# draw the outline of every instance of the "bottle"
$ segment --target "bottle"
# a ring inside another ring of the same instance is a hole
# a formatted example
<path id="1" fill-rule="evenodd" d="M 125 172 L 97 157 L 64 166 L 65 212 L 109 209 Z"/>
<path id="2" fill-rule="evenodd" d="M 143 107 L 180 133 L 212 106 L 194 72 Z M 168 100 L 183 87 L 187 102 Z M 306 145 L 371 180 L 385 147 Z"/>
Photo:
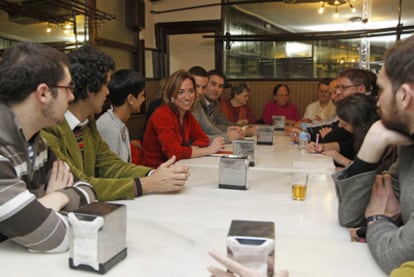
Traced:
<path id="1" fill-rule="evenodd" d="M 307 130 L 307 125 L 306 123 L 302 123 L 301 126 L 301 131 L 299 134 L 299 143 L 298 141 L 299 150 L 302 152 L 300 153 L 305 153 L 307 152 L 308 144 L 310 137 L 310 135 Z"/>

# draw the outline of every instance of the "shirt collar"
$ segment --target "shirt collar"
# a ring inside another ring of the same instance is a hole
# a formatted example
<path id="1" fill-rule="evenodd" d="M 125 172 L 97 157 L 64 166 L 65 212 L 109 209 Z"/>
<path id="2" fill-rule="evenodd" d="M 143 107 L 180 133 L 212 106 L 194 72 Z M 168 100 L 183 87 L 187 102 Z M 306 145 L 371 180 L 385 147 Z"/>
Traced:
<path id="1" fill-rule="evenodd" d="M 89 120 L 87 118 L 85 121 L 81 122 L 76 117 L 70 110 L 67 110 L 64 115 L 67 122 L 69 126 L 72 131 L 78 126 L 82 127 L 88 124 Z"/>
<path id="2" fill-rule="evenodd" d="M 113 109 L 113 107 L 112 106 L 106 111 L 108 112 L 106 112 L 109 116 L 115 123 L 120 129 L 124 127 L 126 125 L 114 114 Z"/>

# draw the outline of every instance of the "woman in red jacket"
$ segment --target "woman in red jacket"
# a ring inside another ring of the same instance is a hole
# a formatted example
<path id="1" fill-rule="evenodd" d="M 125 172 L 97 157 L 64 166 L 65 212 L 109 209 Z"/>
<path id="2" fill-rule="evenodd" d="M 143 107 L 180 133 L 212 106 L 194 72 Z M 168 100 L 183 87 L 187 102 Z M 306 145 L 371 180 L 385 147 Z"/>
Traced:
<path id="1" fill-rule="evenodd" d="M 177 160 L 207 155 L 215 153 L 224 147 L 224 137 L 216 137 L 211 143 L 196 119 L 192 115 L 191 110 L 194 104 L 196 94 L 194 78 L 186 71 L 181 70 L 172 74 L 165 83 L 163 90 L 163 95 L 165 104 L 157 108 L 151 116 L 147 124 L 143 140 L 143 157 L 142 164 L 155 168 L 163 162 L 175 155 Z"/>

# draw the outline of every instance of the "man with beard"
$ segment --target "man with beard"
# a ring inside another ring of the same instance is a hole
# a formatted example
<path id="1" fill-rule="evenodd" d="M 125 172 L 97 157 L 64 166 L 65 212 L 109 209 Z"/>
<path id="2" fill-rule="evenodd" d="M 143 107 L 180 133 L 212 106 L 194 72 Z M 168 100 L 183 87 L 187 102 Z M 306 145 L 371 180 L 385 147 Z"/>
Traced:
<path id="1" fill-rule="evenodd" d="M 333 175 L 339 202 L 338 216 L 340 224 L 347 227 L 355 227 L 367 223 L 366 239 L 372 255 L 383 271 L 388 274 L 403 263 L 414 260 L 414 149 L 413 141 L 414 129 L 414 36 L 395 45 L 386 52 L 383 66 L 379 74 L 377 82 L 381 92 L 377 104 L 381 112 L 381 120 L 374 123 L 368 132 L 353 164 L 344 170 Z M 386 148 L 391 145 L 399 145 L 399 160 L 386 173 L 377 171 L 379 162 Z"/>

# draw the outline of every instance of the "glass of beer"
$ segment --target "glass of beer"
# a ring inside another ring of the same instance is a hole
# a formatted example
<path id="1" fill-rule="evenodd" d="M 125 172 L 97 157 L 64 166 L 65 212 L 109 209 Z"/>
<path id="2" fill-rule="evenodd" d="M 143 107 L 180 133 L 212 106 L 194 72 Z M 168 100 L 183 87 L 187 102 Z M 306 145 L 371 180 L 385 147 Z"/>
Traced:
<path id="1" fill-rule="evenodd" d="M 302 201 L 306 199 L 306 195 L 308 179 L 308 174 L 304 173 L 292 173 L 292 182 L 291 180 L 292 188 L 292 199 L 295 200 L 300 200 Z"/>

